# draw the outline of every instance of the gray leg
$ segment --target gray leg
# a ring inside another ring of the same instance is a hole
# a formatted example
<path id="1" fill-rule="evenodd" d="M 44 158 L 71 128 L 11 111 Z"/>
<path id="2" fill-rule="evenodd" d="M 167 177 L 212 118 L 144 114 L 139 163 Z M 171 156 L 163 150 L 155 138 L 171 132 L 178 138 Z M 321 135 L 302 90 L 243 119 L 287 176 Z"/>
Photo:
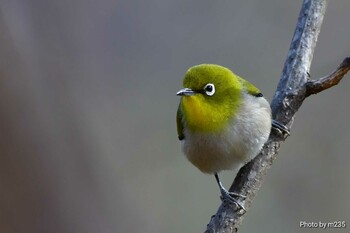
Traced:
<path id="1" fill-rule="evenodd" d="M 223 202 L 230 202 L 236 204 L 242 209 L 245 211 L 245 209 L 243 205 L 236 199 L 233 196 L 244 198 L 246 198 L 246 196 L 242 195 L 232 192 L 227 191 L 222 184 L 217 173 L 215 173 L 215 178 L 217 182 L 220 189 L 221 194 L 221 198 Z"/>

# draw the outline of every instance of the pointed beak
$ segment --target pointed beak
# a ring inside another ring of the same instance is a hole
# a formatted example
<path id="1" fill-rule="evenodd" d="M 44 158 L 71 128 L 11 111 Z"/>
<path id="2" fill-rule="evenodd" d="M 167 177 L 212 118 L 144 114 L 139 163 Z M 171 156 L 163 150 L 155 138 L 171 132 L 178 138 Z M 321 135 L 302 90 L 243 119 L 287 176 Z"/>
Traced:
<path id="1" fill-rule="evenodd" d="M 196 94 L 196 92 L 189 88 L 185 88 L 180 90 L 176 93 L 178 96 L 191 96 Z"/>

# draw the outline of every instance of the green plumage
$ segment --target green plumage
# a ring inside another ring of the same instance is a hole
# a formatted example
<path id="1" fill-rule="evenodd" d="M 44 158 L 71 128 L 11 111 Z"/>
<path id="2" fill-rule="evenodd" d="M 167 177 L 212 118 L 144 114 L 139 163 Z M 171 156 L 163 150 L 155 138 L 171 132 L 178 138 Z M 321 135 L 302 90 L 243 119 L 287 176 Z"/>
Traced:
<path id="1" fill-rule="evenodd" d="M 196 95 L 189 97 L 182 97 L 177 112 L 177 131 L 179 140 L 183 140 L 185 136 L 183 131 L 184 129 L 183 121 L 185 118 L 186 127 L 193 132 L 217 132 L 223 129 L 234 116 L 237 110 L 241 104 L 243 99 L 242 94 L 245 92 L 253 96 L 260 97 L 262 95 L 259 89 L 249 82 L 238 76 L 228 69 L 219 65 L 209 64 L 202 64 L 190 68 L 185 75 L 183 86 L 193 91 Z M 213 96 L 208 96 L 203 92 L 205 92 L 204 88 L 208 83 L 215 84 L 216 91 Z"/>
<path id="2" fill-rule="evenodd" d="M 261 95 L 262 97 L 260 90 L 254 86 L 254 85 L 249 82 L 238 76 L 236 76 L 238 80 L 242 83 L 243 87 L 246 91 L 249 94 L 254 96 L 258 96 Z"/>
<path id="3" fill-rule="evenodd" d="M 181 103 L 180 103 L 177 110 L 177 115 L 176 119 L 177 123 L 177 128 L 178 138 L 180 141 L 184 139 L 184 135 L 183 131 L 184 127 L 183 126 L 182 119 L 183 115 L 181 109 Z"/>

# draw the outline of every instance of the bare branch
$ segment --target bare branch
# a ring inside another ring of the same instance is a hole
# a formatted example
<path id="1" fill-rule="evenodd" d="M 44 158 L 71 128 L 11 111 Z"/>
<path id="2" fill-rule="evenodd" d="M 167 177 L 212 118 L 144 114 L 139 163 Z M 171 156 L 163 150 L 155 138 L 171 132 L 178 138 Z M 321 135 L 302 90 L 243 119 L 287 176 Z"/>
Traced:
<path id="1" fill-rule="evenodd" d="M 311 80 L 306 83 L 306 97 L 310 96 L 311 95 L 316 94 L 333 86 L 337 85 L 340 81 L 350 69 L 350 57 L 346 57 L 338 67 L 329 75 L 318 80 Z"/>
<path id="2" fill-rule="evenodd" d="M 313 56 L 314 50 L 321 27 L 327 4 L 327 0 L 304 0 L 299 16 L 298 21 L 280 80 L 271 105 L 273 118 L 279 122 L 290 127 L 295 114 L 298 110 L 306 96 L 306 85 L 308 81 L 308 74 Z M 245 200 L 241 200 L 247 210 L 248 210 L 262 183 L 267 172 L 277 155 L 280 145 L 285 139 L 285 135 L 278 131 L 273 130 L 268 141 L 257 157 L 240 169 L 230 189 L 230 191 L 247 196 Z M 223 232 L 237 232 L 239 227 L 246 213 L 233 205 L 222 203 L 217 212 L 211 219 L 207 226 L 206 233 Z"/>

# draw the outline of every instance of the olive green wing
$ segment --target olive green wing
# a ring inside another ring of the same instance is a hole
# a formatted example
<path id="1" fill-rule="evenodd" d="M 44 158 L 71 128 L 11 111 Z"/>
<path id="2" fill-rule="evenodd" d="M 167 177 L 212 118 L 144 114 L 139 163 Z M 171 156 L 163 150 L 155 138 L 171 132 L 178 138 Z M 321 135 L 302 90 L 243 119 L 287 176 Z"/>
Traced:
<path id="1" fill-rule="evenodd" d="M 180 141 L 184 139 L 184 132 L 183 134 L 184 127 L 182 121 L 183 115 L 181 107 L 181 102 L 178 107 L 177 114 L 176 118 L 177 128 L 178 137 Z"/>
<path id="2" fill-rule="evenodd" d="M 242 83 L 243 87 L 247 92 L 249 94 L 257 97 L 261 97 L 263 96 L 260 90 L 254 86 L 254 85 L 247 81 L 242 78 L 238 77 L 239 81 Z"/>

